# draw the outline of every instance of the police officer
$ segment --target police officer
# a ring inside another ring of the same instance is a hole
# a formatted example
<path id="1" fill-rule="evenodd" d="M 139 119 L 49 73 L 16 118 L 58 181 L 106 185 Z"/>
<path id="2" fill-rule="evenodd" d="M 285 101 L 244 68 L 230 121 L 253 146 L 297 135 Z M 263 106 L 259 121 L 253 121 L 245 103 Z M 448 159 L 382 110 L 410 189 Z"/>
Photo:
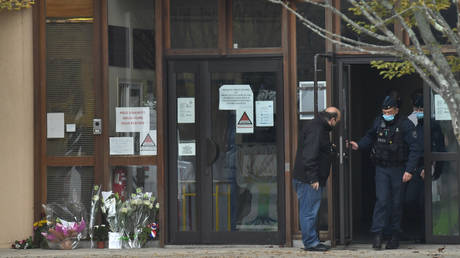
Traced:
<path id="1" fill-rule="evenodd" d="M 417 134 L 413 124 L 405 117 L 400 116 L 397 101 L 390 96 L 386 96 L 382 104 L 382 116 L 378 116 L 375 120 L 372 127 L 368 130 L 366 134 L 358 143 L 350 141 L 351 146 L 353 150 L 373 148 L 373 155 L 376 165 L 375 181 L 376 187 L 376 202 L 373 215 L 371 230 L 374 234 L 373 248 L 379 250 L 382 244 L 382 232 L 385 226 L 385 221 L 389 218 L 392 234 L 391 238 L 386 245 L 386 249 L 395 249 L 399 248 L 399 237 L 401 217 L 401 185 L 411 179 L 416 167 L 420 154 L 420 150 L 417 143 Z"/>

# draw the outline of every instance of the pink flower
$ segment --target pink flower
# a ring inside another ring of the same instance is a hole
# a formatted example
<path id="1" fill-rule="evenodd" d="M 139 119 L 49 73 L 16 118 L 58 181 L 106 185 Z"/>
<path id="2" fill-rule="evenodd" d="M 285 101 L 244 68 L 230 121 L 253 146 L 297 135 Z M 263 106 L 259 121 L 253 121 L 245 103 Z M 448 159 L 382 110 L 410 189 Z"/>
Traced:
<path id="1" fill-rule="evenodd" d="M 78 226 L 77 227 L 75 231 L 77 232 L 81 232 L 86 228 L 86 224 L 83 218 L 82 220 Z"/>

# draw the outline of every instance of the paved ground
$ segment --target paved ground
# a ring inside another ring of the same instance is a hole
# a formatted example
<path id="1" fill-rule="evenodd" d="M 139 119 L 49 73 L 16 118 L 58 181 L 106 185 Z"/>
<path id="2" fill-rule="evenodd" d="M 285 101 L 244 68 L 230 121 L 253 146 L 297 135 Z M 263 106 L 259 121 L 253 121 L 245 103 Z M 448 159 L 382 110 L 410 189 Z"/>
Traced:
<path id="1" fill-rule="evenodd" d="M 297 247 L 291 248 L 282 248 L 275 246 L 206 246 L 202 245 L 196 246 L 167 246 L 163 248 L 121 249 L 123 250 L 93 249 L 81 248 L 67 251 L 34 249 L 24 250 L 0 249 L 0 257 L 394 257 L 460 257 L 460 245 L 421 245 L 403 244 L 399 250 L 389 250 L 375 251 L 370 248 L 370 245 L 357 244 L 345 247 L 339 246 L 325 253 L 311 252 L 306 252 Z"/>

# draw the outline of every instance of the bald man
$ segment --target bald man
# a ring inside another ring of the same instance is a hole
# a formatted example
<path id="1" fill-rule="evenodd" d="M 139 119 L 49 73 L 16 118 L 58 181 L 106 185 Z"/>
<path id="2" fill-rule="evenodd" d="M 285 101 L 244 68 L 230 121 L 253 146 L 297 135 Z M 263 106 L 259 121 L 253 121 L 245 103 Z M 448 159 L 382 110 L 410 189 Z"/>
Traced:
<path id="1" fill-rule="evenodd" d="M 296 158 L 293 175 L 293 182 L 299 202 L 299 216 L 302 235 L 302 239 L 305 251 L 326 251 L 330 248 L 320 243 L 317 233 L 316 224 L 323 189 L 329 175 L 333 150 L 330 140 L 330 133 L 340 120 L 341 116 L 340 110 L 332 106 L 319 113 L 317 117 L 312 120 L 305 122 L 299 136 L 298 148 Z"/>

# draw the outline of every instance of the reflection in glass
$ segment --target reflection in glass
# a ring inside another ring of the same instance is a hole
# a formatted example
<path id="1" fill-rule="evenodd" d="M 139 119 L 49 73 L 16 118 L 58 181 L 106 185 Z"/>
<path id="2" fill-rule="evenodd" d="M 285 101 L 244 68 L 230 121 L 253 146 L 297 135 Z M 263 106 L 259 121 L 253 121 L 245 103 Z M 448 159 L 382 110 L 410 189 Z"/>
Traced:
<path id="1" fill-rule="evenodd" d="M 196 0 L 192 1 L 188 0 L 171 0 L 170 4 L 171 44 L 171 48 L 185 49 L 202 48 L 217 48 L 218 32 L 218 1 L 212 0 Z"/>
<path id="2" fill-rule="evenodd" d="M 277 148 L 276 127 L 276 107 L 274 114 L 275 126 L 260 127 L 254 125 L 254 134 L 248 134 L 236 133 L 236 123 L 237 119 L 235 110 L 219 110 L 219 87 L 225 84 L 249 84 L 253 92 L 254 102 L 261 101 L 270 101 L 276 106 L 276 74 L 268 72 L 251 72 L 246 73 L 211 73 L 211 107 L 212 141 L 220 151 L 216 152 L 217 157 L 212 167 L 213 183 L 213 231 L 278 231 L 278 223 L 277 205 L 278 201 L 277 182 Z"/>
<path id="3" fill-rule="evenodd" d="M 48 167 L 46 177 L 47 175 L 47 187 L 46 191 L 47 197 L 46 203 L 53 203 L 61 204 L 69 203 L 81 203 L 86 210 L 87 214 L 90 210 L 92 196 L 91 195 L 92 189 L 94 182 L 94 171 L 93 167 L 84 167 L 75 166 L 71 167 Z M 89 221 L 88 214 L 85 220 Z"/>
<path id="4" fill-rule="evenodd" d="M 177 150 L 178 158 L 177 162 L 178 184 L 177 201 L 178 219 L 177 223 L 179 231 L 197 231 L 197 197 L 196 176 L 196 123 L 189 120 L 191 119 L 180 119 L 176 119 L 177 135 Z M 176 73 L 176 99 L 195 98 L 196 84 L 196 78 L 194 73 Z M 176 103 L 178 110 L 184 108 L 179 106 L 181 101 L 179 99 Z M 195 110 L 194 104 L 186 108 Z M 178 114 L 178 117 L 182 115 Z"/>
<path id="5" fill-rule="evenodd" d="M 156 155 L 156 119 L 155 72 L 154 20 L 154 1 L 148 0 L 127 1 L 123 0 L 108 0 L 109 54 L 109 91 L 109 137 L 120 137 L 131 138 L 133 146 L 129 146 L 133 151 L 120 152 L 118 147 L 110 146 L 110 151 L 113 155 L 117 154 L 124 155 Z M 119 127 L 122 123 L 140 122 L 146 123 L 148 119 L 148 123 L 145 127 L 135 126 L 128 129 Z M 121 115 L 125 112 L 137 112 L 141 110 L 147 112 L 139 119 L 133 116 Z"/>
<path id="6" fill-rule="evenodd" d="M 456 152 L 459 150 L 459 146 L 455 136 L 452 124 L 450 113 L 444 100 L 440 96 L 439 94 L 435 94 L 432 90 L 431 95 L 431 112 L 430 116 L 431 118 L 430 122 L 431 130 L 431 140 L 432 152 Z"/>
<path id="7" fill-rule="evenodd" d="M 278 5 L 265 0 L 253 0 L 249 1 L 245 0 L 232 0 L 233 40 L 233 48 L 256 48 L 277 47 L 281 47 L 281 12 L 282 8 Z"/>
<path id="8" fill-rule="evenodd" d="M 389 45 L 390 43 L 378 40 L 374 37 L 370 36 L 366 33 L 360 32 L 359 34 L 352 26 L 342 19 L 340 24 L 341 28 L 341 35 L 348 38 L 358 41 L 372 44 L 383 45 Z M 348 16 L 352 20 L 358 23 L 362 22 L 365 24 L 369 24 L 369 21 L 362 15 L 355 15 L 350 9 L 354 5 L 348 1 L 341 1 L 341 12 Z M 389 30 L 394 31 L 394 23 L 388 23 L 387 27 Z M 381 33 L 380 30 L 376 32 Z"/>
<path id="9" fill-rule="evenodd" d="M 64 122 L 63 129 L 66 124 L 73 125 L 76 129 L 65 132 L 63 138 L 47 138 L 47 155 L 52 156 L 79 156 L 92 155 L 94 152 L 94 138 L 92 130 L 92 120 L 95 114 L 95 102 L 93 80 L 93 23 L 68 23 L 56 22 L 50 18 L 46 25 L 46 63 L 46 113 L 64 113 Z"/>
<path id="10" fill-rule="evenodd" d="M 459 235 L 459 209 L 458 182 L 457 161 L 438 161 L 435 163 L 441 163 L 434 165 L 443 172 L 439 172 L 433 171 L 439 175 L 433 176 L 432 185 L 432 215 L 433 235 L 448 236 Z"/>
<path id="11" fill-rule="evenodd" d="M 112 191 L 119 194 L 120 198 L 128 198 L 131 193 L 135 193 L 137 188 L 142 188 L 143 192 L 152 192 L 156 197 L 158 196 L 157 185 L 157 166 L 114 166 L 110 169 L 112 170 L 111 177 Z"/>

